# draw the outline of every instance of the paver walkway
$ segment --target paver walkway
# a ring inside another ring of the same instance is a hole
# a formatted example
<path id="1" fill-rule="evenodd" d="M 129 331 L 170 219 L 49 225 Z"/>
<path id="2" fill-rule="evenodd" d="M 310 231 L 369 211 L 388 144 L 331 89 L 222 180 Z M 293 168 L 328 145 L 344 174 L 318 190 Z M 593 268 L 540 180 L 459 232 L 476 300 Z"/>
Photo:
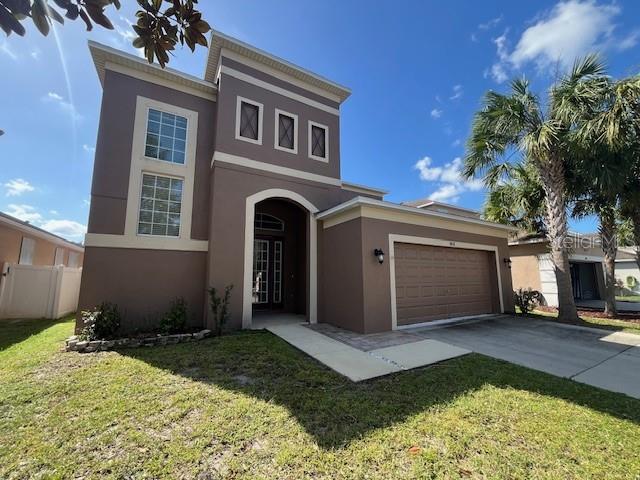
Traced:
<path id="1" fill-rule="evenodd" d="M 398 345 L 371 350 L 366 352 L 317 332 L 299 323 L 283 323 L 274 325 L 265 325 L 266 329 L 323 364 L 337 372 L 356 382 L 414 368 L 428 365 L 470 353 L 467 349 L 457 347 L 435 340 L 423 340 L 406 345 Z"/>

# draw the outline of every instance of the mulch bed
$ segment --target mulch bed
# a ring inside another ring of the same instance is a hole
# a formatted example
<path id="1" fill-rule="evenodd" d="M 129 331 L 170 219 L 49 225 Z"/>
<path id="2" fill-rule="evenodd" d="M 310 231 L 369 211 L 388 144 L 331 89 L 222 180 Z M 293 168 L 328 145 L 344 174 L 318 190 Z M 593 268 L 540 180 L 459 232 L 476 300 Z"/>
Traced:
<path id="1" fill-rule="evenodd" d="M 609 316 L 604 314 L 604 312 L 599 310 L 585 309 L 579 309 L 577 314 L 581 317 L 602 318 L 600 319 L 617 320 L 640 324 L 640 313 L 632 312 L 620 312 L 614 317 Z M 557 307 L 539 306 L 535 309 L 537 310 L 549 313 L 557 313 Z"/>

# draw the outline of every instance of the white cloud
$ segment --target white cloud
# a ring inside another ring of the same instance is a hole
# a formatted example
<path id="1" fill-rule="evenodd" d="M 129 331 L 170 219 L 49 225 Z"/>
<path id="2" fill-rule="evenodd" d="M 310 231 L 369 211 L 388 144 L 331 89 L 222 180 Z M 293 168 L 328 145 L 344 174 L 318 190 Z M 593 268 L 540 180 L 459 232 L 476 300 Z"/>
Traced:
<path id="1" fill-rule="evenodd" d="M 14 61 L 18 61 L 18 57 L 17 55 L 11 48 L 6 40 L 3 40 L 0 44 L 0 54 L 4 54 L 5 55 L 9 58 Z"/>
<path id="2" fill-rule="evenodd" d="M 456 147 L 461 145 L 462 141 L 460 138 L 458 138 L 454 140 L 451 145 L 452 147 Z"/>
<path id="3" fill-rule="evenodd" d="M 461 158 L 457 157 L 452 161 L 442 166 L 433 166 L 433 160 L 427 156 L 417 161 L 413 168 L 418 170 L 420 179 L 429 182 L 437 182 L 438 188 L 429 195 L 430 200 L 441 201 L 458 202 L 460 194 L 469 191 L 476 191 L 481 190 L 484 186 L 483 181 L 476 179 L 464 179 L 461 172 L 463 164 Z"/>
<path id="4" fill-rule="evenodd" d="M 23 221 L 28 222 L 40 228 L 73 241 L 82 241 L 87 230 L 86 225 L 80 223 L 72 220 L 62 219 L 46 219 L 38 212 L 36 208 L 30 205 L 22 204 L 9 204 L 5 212 L 6 213 Z M 49 214 L 58 215 L 57 210 L 50 210 Z"/>
<path id="5" fill-rule="evenodd" d="M 463 94 L 463 89 L 462 85 L 457 84 L 459 85 L 454 85 L 452 89 L 452 94 L 449 98 L 451 99 L 449 100 L 455 100 L 461 98 Z"/>
<path id="6" fill-rule="evenodd" d="M 115 35 L 111 36 L 111 41 L 117 48 L 133 50 L 140 58 L 145 58 L 144 51 L 142 48 L 138 49 L 133 47 L 132 42 L 137 36 L 132 28 L 133 24 L 130 20 L 123 16 L 120 16 L 120 23 L 117 22 L 113 22 Z"/>
<path id="7" fill-rule="evenodd" d="M 41 51 L 39 48 L 34 48 L 30 53 L 30 55 L 33 59 L 37 61 L 40 59 Z"/>
<path id="8" fill-rule="evenodd" d="M 89 145 L 85 144 L 84 143 L 82 147 L 84 151 L 91 154 L 95 153 L 96 148 Z"/>
<path id="9" fill-rule="evenodd" d="M 83 199 L 83 204 L 84 206 L 88 206 L 90 205 L 90 201 L 87 199 Z"/>
<path id="10" fill-rule="evenodd" d="M 443 112 L 442 110 L 435 108 L 431 110 L 430 114 L 432 118 L 437 119 L 441 117 Z"/>
<path id="11" fill-rule="evenodd" d="M 543 71 L 556 64 L 565 69 L 569 68 L 576 59 L 590 53 L 613 48 L 622 50 L 634 47 L 640 38 L 640 31 L 632 32 L 622 39 L 616 38 L 615 31 L 617 26 L 614 21 L 620 15 L 622 10 L 616 3 L 606 4 L 599 4 L 594 0 L 569 0 L 559 2 L 549 11 L 537 17 L 536 21 L 523 32 L 512 51 L 508 47 L 507 31 L 492 41 L 496 46 L 498 61 L 487 72 L 499 83 L 504 82 L 511 70 L 517 70 L 532 62 L 539 70 Z"/>
<path id="12" fill-rule="evenodd" d="M 488 30 L 496 26 L 503 20 L 504 16 L 503 14 L 500 15 L 484 23 L 479 24 L 478 27 L 479 30 Z"/>
<path id="13" fill-rule="evenodd" d="M 45 102 L 52 102 L 58 105 L 60 109 L 69 115 L 75 120 L 80 120 L 82 117 L 77 111 L 75 107 L 72 103 L 68 102 L 60 95 L 54 92 L 49 92 L 41 99 Z"/>
<path id="14" fill-rule="evenodd" d="M 71 240 L 80 241 L 83 239 L 87 229 L 86 225 L 84 225 L 78 222 L 70 220 L 60 220 L 54 219 L 52 220 L 48 220 L 39 225 L 42 228 L 52 233 L 66 238 Z"/>
<path id="15" fill-rule="evenodd" d="M 42 216 L 37 212 L 35 208 L 29 205 L 21 204 L 9 204 L 7 210 L 4 212 L 23 221 L 33 223 L 37 223 L 42 220 Z"/>
<path id="16" fill-rule="evenodd" d="M 27 181 L 21 178 L 17 178 L 9 181 L 3 185 L 6 189 L 6 196 L 19 196 L 26 192 L 34 191 L 34 187 Z"/>

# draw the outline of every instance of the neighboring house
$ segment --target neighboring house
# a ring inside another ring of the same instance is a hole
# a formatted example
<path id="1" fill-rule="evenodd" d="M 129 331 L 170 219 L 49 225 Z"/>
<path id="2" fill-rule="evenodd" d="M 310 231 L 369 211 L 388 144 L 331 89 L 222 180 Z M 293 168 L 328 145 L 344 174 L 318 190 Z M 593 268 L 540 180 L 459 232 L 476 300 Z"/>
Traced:
<path id="1" fill-rule="evenodd" d="M 640 270 L 635 258 L 635 251 L 637 247 L 623 247 L 619 249 L 616 261 L 616 278 L 624 287 L 629 293 L 636 294 L 640 294 Z"/>
<path id="2" fill-rule="evenodd" d="M 84 253 L 83 246 L 72 242 L 6 214 L 0 213 L 0 318 L 57 318 L 76 311 L 78 299 Z"/>
<path id="3" fill-rule="evenodd" d="M 47 266 L 62 265 L 74 268 L 82 267 L 84 251 L 83 246 L 72 242 L 6 214 L 0 212 L 0 267 L 5 263 L 10 263 L 26 265 Z"/>
<path id="4" fill-rule="evenodd" d="M 509 243 L 510 256 L 512 263 L 512 279 L 514 289 L 527 288 L 540 291 L 543 295 L 545 304 L 551 306 L 558 306 L 557 287 L 554 268 L 551 258 L 549 244 L 545 236 L 534 234 L 525 234 L 512 239 Z M 582 235 L 578 234 L 571 234 L 568 239 L 570 271 L 574 297 L 578 301 L 599 300 L 605 298 L 605 286 L 603 264 L 603 253 L 598 235 L 592 234 Z M 620 250 L 618 255 L 619 259 L 631 256 Z"/>
<path id="5" fill-rule="evenodd" d="M 207 288 L 233 285 L 229 319 L 231 328 L 250 328 L 255 316 L 285 313 L 304 315 L 309 322 L 326 322 L 360 332 L 379 332 L 437 320 L 514 310 L 508 256 L 508 235 L 514 229 L 442 207 L 421 208 L 385 202 L 384 191 L 343 181 L 340 174 L 340 107 L 350 94 L 347 88 L 225 35 L 214 32 L 203 79 L 151 65 L 137 57 L 91 42 L 89 47 L 104 91 L 96 151 L 80 308 L 89 308 L 104 300 L 118 304 L 125 316 L 125 329 L 153 328 L 175 297 L 185 297 L 193 325 L 210 324 Z"/>

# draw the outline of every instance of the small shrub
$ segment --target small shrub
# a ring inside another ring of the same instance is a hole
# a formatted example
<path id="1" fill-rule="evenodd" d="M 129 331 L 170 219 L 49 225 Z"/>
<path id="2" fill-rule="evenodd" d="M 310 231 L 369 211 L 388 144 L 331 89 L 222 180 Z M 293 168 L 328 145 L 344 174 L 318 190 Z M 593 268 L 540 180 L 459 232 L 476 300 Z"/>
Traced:
<path id="1" fill-rule="evenodd" d="M 221 335 L 223 328 L 226 323 L 228 315 L 228 310 L 231 292 L 233 285 L 229 285 L 225 287 L 225 291 L 223 297 L 218 296 L 216 289 L 213 287 L 209 288 L 210 304 L 214 321 L 213 333 L 217 336 Z"/>
<path id="2" fill-rule="evenodd" d="M 630 290 L 634 290 L 638 285 L 638 280 L 633 276 L 627 276 L 626 280 L 626 284 L 627 286 Z"/>
<path id="3" fill-rule="evenodd" d="M 104 302 L 90 311 L 84 311 L 81 313 L 83 322 L 83 329 L 80 336 L 84 339 L 89 340 L 100 340 L 109 338 L 115 335 L 119 329 L 121 324 L 121 316 L 117 306 L 109 302 Z"/>
<path id="4" fill-rule="evenodd" d="M 187 308 L 187 303 L 185 299 L 181 297 L 178 297 L 172 302 L 169 310 L 160 321 L 160 327 L 161 331 L 167 334 L 181 333 L 185 331 L 188 317 Z"/>
<path id="5" fill-rule="evenodd" d="M 532 311 L 535 307 L 539 305 L 542 299 L 542 295 L 539 291 L 530 289 L 531 288 L 523 289 L 521 288 L 514 292 L 514 300 L 517 307 L 519 307 L 521 313 L 526 314 Z"/>

